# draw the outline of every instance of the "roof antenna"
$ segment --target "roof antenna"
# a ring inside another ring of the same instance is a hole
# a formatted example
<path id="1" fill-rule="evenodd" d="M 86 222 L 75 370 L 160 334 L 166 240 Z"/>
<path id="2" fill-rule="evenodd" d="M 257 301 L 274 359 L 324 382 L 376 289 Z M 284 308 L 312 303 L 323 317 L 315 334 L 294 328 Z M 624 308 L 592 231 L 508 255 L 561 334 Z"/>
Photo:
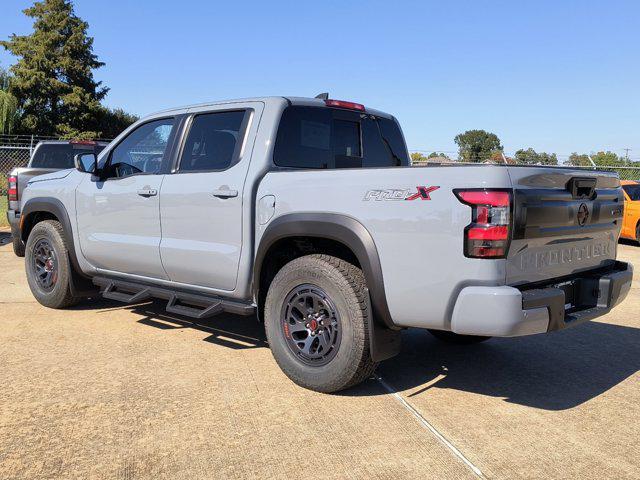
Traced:
<path id="1" fill-rule="evenodd" d="M 326 93 L 321 93 L 315 96 L 316 99 L 327 100 L 329 97 L 329 93 L 325 92 Z"/>

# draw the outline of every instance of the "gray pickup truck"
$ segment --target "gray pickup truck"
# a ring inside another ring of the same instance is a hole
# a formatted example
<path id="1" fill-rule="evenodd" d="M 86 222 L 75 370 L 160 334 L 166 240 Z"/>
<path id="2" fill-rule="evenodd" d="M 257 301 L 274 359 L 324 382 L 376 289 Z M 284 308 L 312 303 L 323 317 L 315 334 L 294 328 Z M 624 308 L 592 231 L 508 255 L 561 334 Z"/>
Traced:
<path id="1" fill-rule="evenodd" d="M 23 190 L 31 179 L 39 175 L 74 167 L 74 158 L 76 154 L 86 152 L 93 152 L 97 154 L 109 143 L 104 142 L 72 140 L 68 141 L 62 140 L 48 140 L 39 142 L 33 150 L 27 167 L 17 167 L 11 170 L 7 177 L 8 188 L 7 190 L 8 202 L 7 219 L 11 227 L 14 253 L 21 258 L 25 255 L 24 244 L 20 237 L 18 226 L 20 219 L 20 212 L 19 203 Z"/>
<path id="2" fill-rule="evenodd" d="M 613 173 L 562 168 L 495 165 L 453 165 L 412 168 L 401 130 L 394 116 L 353 103 L 323 98 L 268 97 L 206 104 L 161 111 L 138 121 L 107 146 L 100 155 L 77 155 L 76 168 L 34 178 L 23 193 L 19 235 L 26 244 L 26 273 L 34 297 L 46 307 L 63 308 L 100 291 L 104 297 L 130 303 L 164 298 L 167 312 L 199 319 L 225 312 L 256 316 L 264 322 L 268 341 L 276 362 L 295 383 L 317 391 L 334 392 L 354 385 L 371 375 L 377 364 L 400 351 L 400 330 L 411 327 L 427 329 L 445 342 L 472 343 L 492 338 L 553 332 L 601 316 L 625 298 L 632 282 L 632 266 L 615 260 L 624 199 L 618 177 Z"/>

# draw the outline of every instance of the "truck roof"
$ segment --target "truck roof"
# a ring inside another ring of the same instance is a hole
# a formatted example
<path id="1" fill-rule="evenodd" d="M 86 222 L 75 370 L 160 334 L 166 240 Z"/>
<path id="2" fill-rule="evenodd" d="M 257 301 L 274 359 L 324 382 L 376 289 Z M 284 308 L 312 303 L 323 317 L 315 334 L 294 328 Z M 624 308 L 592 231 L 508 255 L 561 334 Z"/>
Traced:
<path id="1" fill-rule="evenodd" d="M 254 102 L 262 102 L 266 104 L 273 103 L 288 102 L 293 105 L 311 106 L 326 107 L 324 100 L 318 98 L 287 96 L 265 96 L 263 97 L 255 97 L 214 101 L 188 105 L 157 111 L 145 116 L 145 118 L 162 114 L 172 113 L 177 114 L 189 109 L 237 103 Z M 382 117 L 393 119 L 394 117 L 387 113 L 364 106 L 367 113 Z"/>

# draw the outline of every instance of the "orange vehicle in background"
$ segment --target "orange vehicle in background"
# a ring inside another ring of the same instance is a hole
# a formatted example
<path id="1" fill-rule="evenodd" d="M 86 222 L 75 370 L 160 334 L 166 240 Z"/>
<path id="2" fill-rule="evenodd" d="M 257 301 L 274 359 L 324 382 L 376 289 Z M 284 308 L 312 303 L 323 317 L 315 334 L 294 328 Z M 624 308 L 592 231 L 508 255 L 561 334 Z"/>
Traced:
<path id="1" fill-rule="evenodd" d="M 622 180 L 621 183 L 624 193 L 624 210 L 623 223 L 620 237 L 635 240 L 640 242 L 640 183 L 637 181 Z"/>

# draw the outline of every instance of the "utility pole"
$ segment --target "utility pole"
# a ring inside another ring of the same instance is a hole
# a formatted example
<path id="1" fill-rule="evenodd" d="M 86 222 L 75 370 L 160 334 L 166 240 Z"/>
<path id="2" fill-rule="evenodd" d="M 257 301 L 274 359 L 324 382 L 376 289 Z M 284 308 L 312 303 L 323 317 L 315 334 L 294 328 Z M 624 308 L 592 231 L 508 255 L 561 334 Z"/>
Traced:
<path id="1" fill-rule="evenodd" d="M 629 148 L 625 148 L 623 149 L 625 152 L 625 160 L 628 164 L 629 160 L 629 151 L 633 150 Z"/>

